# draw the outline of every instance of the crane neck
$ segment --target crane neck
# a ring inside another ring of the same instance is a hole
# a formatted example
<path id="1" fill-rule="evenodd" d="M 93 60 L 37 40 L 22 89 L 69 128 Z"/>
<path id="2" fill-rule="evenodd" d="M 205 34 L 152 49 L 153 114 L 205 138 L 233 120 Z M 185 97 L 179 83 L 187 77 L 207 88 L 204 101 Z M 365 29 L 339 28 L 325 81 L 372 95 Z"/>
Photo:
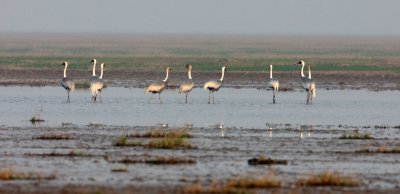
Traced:
<path id="1" fill-rule="evenodd" d="M 94 61 L 93 64 L 92 76 L 96 76 L 95 69 L 96 65 L 96 61 Z"/>
<path id="2" fill-rule="evenodd" d="M 302 64 L 301 73 L 301 77 L 305 77 L 304 72 L 304 63 Z"/>
<path id="3" fill-rule="evenodd" d="M 63 75 L 64 78 L 67 77 L 66 74 L 67 66 L 69 65 L 65 64 Z"/>
<path id="4" fill-rule="evenodd" d="M 270 66 L 270 79 L 272 79 L 273 78 L 272 73 L 272 66 Z"/>
<path id="5" fill-rule="evenodd" d="M 168 80 L 169 72 L 169 67 L 166 72 L 166 78 L 162 81 L 165 82 Z"/>
<path id="6" fill-rule="evenodd" d="M 190 67 L 188 70 L 188 77 L 191 81 L 192 79 L 191 73 L 192 69 Z"/>
<path id="7" fill-rule="evenodd" d="M 311 79 L 311 69 L 309 65 L 308 68 L 308 79 Z"/>
<path id="8" fill-rule="evenodd" d="M 224 76 L 225 68 L 223 66 L 222 71 L 222 72 L 220 80 L 222 82 L 224 78 Z"/>
<path id="9" fill-rule="evenodd" d="M 103 75 L 103 71 L 104 65 L 101 65 L 101 73 L 99 79 L 102 79 Z"/>

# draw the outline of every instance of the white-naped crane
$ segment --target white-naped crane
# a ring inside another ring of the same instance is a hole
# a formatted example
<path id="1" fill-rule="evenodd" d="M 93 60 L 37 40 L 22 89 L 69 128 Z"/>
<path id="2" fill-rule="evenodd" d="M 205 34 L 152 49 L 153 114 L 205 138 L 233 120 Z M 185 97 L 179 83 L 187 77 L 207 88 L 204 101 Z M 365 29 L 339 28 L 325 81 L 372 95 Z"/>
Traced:
<path id="1" fill-rule="evenodd" d="M 63 62 L 62 64 L 64 67 L 63 77 L 61 81 L 61 85 L 67 92 L 67 102 L 70 102 L 70 92 L 73 92 L 75 88 L 75 84 L 73 80 L 69 77 L 67 77 L 66 73 L 68 65 L 68 62 Z"/>
<path id="2" fill-rule="evenodd" d="M 309 64 L 308 67 L 308 76 L 307 78 L 304 74 L 304 70 L 305 62 L 302 60 L 295 64 L 303 66 L 301 68 L 301 83 L 303 88 L 307 93 L 307 98 L 306 103 L 308 104 L 312 104 L 312 97 L 313 99 L 316 95 L 316 85 L 314 80 L 312 79 L 311 74 L 311 68 Z"/>
<path id="3" fill-rule="evenodd" d="M 161 104 L 163 103 L 161 99 L 161 94 L 166 87 L 166 83 L 167 83 L 169 76 L 169 72 L 172 71 L 172 68 L 168 67 L 166 69 L 166 76 L 164 80 L 159 81 L 151 83 L 151 84 L 144 89 L 144 92 L 147 93 L 159 94 L 159 100 Z M 150 97 L 149 104 L 151 100 L 151 98 Z"/>
<path id="4" fill-rule="evenodd" d="M 179 93 L 185 93 L 185 103 L 187 103 L 187 101 L 188 93 L 193 89 L 194 85 L 191 74 L 192 70 L 192 66 L 191 64 L 187 64 L 186 67 L 188 70 L 188 80 L 181 83 L 179 89 Z"/>
<path id="5" fill-rule="evenodd" d="M 274 105 L 276 102 L 275 100 L 276 92 L 278 92 L 279 88 L 279 81 L 277 79 L 273 78 L 272 71 L 273 67 L 270 63 L 269 68 L 269 76 L 270 74 L 268 85 L 273 91 L 273 101 Z"/>
<path id="6" fill-rule="evenodd" d="M 104 87 L 104 83 L 103 79 L 104 69 L 105 64 L 103 63 L 102 62 L 100 66 L 101 70 L 100 76 L 95 79 L 92 80 L 90 85 L 90 89 L 92 96 L 92 101 L 95 102 L 96 102 L 98 96 L 101 103 L 102 101 L 101 96 L 101 92 Z"/>
<path id="7" fill-rule="evenodd" d="M 211 100 L 211 95 L 212 97 L 212 102 L 214 105 L 214 92 L 218 91 L 220 88 L 222 84 L 224 78 L 224 74 L 226 70 L 226 68 L 224 65 L 222 68 L 221 78 L 218 80 L 212 80 L 205 83 L 203 88 L 206 90 L 209 90 L 209 99 L 208 103 L 210 104 Z"/>

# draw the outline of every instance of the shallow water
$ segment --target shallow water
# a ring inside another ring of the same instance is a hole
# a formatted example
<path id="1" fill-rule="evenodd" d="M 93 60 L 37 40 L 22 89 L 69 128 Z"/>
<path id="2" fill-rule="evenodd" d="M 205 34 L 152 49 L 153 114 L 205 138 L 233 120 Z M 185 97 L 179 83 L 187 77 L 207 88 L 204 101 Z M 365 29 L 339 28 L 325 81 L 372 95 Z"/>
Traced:
<path id="1" fill-rule="evenodd" d="M 1 87 L 0 104 L 0 124 L 7 126 L 31 126 L 29 119 L 36 113 L 46 121 L 40 125 L 49 126 L 59 126 L 63 123 L 71 123 L 77 125 L 87 125 L 91 123 L 100 123 L 106 125 L 141 126 L 151 126 L 166 123 L 170 126 L 181 126 L 185 124 L 192 124 L 196 127 L 205 127 L 222 123 L 228 127 L 251 128 L 265 128 L 267 123 L 321 125 L 351 125 L 356 126 L 379 125 L 398 125 L 398 115 L 400 115 L 400 109 L 396 108 L 400 105 L 400 91 L 385 91 L 377 92 L 362 90 L 318 90 L 313 105 L 305 105 L 306 92 L 278 92 L 277 97 L 277 104 L 272 104 L 272 92 L 263 90 L 223 88 L 215 94 L 215 104 L 207 104 L 208 98 L 208 92 L 198 88 L 194 89 L 189 95 L 189 104 L 184 104 L 184 95 L 179 95 L 177 90 L 167 90 L 162 94 L 163 104 L 159 104 L 157 95 L 153 96 L 152 103 L 147 103 L 151 94 L 144 94 L 141 88 L 129 88 L 109 87 L 104 90 L 102 95 L 103 103 L 91 103 L 89 90 L 77 90 L 71 94 L 71 103 L 66 103 L 66 93 L 62 87 Z"/>

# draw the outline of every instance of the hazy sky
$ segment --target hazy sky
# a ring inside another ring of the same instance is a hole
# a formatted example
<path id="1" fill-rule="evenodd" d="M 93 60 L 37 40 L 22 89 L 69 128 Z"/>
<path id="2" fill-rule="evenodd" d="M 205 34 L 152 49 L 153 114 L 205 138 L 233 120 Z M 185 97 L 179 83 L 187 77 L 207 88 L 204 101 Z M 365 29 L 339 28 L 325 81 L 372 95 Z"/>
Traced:
<path id="1" fill-rule="evenodd" d="M 306 34 L 351 35 L 400 35 L 400 0 L 261 0 L 149 0 L 18 0 L 0 0 L 0 32 L 62 32 L 67 33 L 71 32 L 108 33 L 159 33 L 200 34 Z"/>

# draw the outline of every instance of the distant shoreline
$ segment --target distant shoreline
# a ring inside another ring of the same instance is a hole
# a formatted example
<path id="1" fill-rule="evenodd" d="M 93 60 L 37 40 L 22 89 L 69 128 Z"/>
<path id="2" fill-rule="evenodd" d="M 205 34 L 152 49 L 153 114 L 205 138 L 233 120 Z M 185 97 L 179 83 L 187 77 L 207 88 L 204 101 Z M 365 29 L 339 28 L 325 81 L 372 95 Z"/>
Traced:
<path id="1" fill-rule="evenodd" d="M 313 72 L 313 77 L 317 82 L 317 88 L 333 90 L 334 89 L 364 89 L 377 91 L 386 90 L 400 90 L 400 74 L 391 72 L 348 72 L 327 71 L 323 72 Z M 62 71 L 51 69 L 0 69 L 0 86 L 58 86 L 62 76 Z M 111 70 L 105 72 L 104 78 L 107 86 L 116 87 L 122 87 L 143 88 L 148 84 L 156 80 L 164 78 L 164 71 L 149 71 Z M 225 76 L 223 87 L 242 88 L 248 88 L 267 89 L 267 78 L 268 76 L 266 72 L 230 72 L 228 71 Z M 280 80 L 281 85 L 280 90 L 284 91 L 300 90 L 300 77 L 299 72 L 279 72 L 274 72 L 274 77 Z M 219 78 L 220 72 L 193 72 L 193 77 L 196 87 L 201 87 L 206 81 Z M 71 70 L 69 76 L 77 82 L 84 82 L 88 80 L 91 74 L 90 71 L 76 70 Z M 170 76 L 169 87 L 173 88 L 179 85 L 179 83 L 187 79 L 185 72 L 172 72 Z"/>

